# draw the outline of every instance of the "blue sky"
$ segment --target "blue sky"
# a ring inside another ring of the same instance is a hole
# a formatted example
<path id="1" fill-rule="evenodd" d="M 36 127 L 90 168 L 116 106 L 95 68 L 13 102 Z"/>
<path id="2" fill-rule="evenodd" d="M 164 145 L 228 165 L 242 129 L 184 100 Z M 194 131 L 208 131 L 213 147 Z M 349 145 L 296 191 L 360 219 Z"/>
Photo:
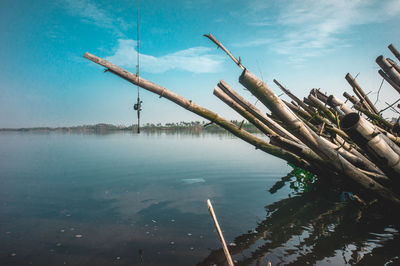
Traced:
<path id="1" fill-rule="evenodd" d="M 357 80 L 375 102 L 381 79 L 377 72 L 376 57 L 381 54 L 393 58 L 386 46 L 392 43 L 400 50 L 400 16 L 400 0 L 330 1 L 307 0 L 277 1 L 232 1 L 224 0 L 170 1 L 140 0 L 140 26 L 141 76 L 178 93 L 230 119 L 241 118 L 212 95 L 213 88 L 222 78 L 251 100 L 256 101 L 237 82 L 240 70 L 202 34 L 212 32 L 236 57 L 240 56 L 244 65 L 260 77 L 279 95 L 280 90 L 271 82 L 275 78 L 300 97 L 306 96 L 311 88 L 319 88 L 323 91 L 341 97 L 344 90 L 351 91 L 343 76 L 348 72 L 354 76 L 359 73 Z M 136 88 L 127 82 L 110 74 L 103 74 L 101 68 L 82 57 L 87 50 L 135 73 L 136 61 L 136 1 L 103 1 L 85 0 L 29 1 L 19 0 L 15 1 L 3 0 L 0 4 L 0 111 L 0 127 L 63 126 L 102 123 L 130 125 L 137 122 L 132 106 L 136 100 Z M 142 123 L 175 122 L 202 119 L 177 106 L 146 91 L 140 90 L 143 101 Z M 398 93 L 384 83 L 377 106 L 382 108 L 399 97 Z"/>

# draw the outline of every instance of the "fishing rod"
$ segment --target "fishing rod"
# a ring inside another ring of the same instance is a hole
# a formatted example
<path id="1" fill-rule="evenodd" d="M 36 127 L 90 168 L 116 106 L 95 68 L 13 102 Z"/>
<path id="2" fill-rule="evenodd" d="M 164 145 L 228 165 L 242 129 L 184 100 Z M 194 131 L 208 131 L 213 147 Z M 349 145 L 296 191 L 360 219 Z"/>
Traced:
<path id="1" fill-rule="evenodd" d="M 139 0 L 137 0 L 137 59 L 136 72 L 136 76 L 138 80 L 137 85 L 137 102 L 138 103 L 134 104 L 134 110 L 138 111 L 137 112 L 138 125 L 137 128 L 137 133 L 140 133 L 140 113 L 142 109 L 141 108 L 142 101 L 140 99 L 140 95 L 139 76 L 139 56 L 140 52 L 139 47 L 140 49 L 139 42 Z"/>

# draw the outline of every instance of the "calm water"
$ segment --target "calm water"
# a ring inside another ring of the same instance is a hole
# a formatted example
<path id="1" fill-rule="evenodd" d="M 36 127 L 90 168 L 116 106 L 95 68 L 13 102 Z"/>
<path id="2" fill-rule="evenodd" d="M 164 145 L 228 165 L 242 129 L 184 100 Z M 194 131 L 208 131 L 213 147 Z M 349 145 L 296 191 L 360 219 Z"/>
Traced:
<path id="1" fill-rule="evenodd" d="M 196 135 L 174 134 L 141 134 L 119 133 L 106 135 L 42 133 L 12 133 L 0 133 L 0 265 L 201 265 L 223 264 L 224 260 L 217 235 L 207 210 L 206 199 L 211 199 L 233 256 L 238 265 L 266 265 L 267 258 L 275 265 L 333 264 L 392 265 L 399 263 L 400 249 L 399 228 L 398 223 L 378 215 L 361 214 L 349 205 L 314 194 L 296 195 L 287 184 L 272 194 L 269 190 L 292 170 L 284 162 L 266 154 L 229 135 L 204 134 Z"/>

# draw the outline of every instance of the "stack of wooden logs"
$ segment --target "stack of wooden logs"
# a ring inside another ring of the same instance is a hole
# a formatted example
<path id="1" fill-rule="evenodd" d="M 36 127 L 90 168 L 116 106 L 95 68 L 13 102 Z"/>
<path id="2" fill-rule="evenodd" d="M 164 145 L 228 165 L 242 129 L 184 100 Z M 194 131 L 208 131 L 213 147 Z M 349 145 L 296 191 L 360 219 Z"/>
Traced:
<path id="1" fill-rule="evenodd" d="M 239 82 L 270 110 L 270 114 L 265 114 L 243 97 L 225 82 L 221 80 L 214 89 L 214 94 L 255 126 L 268 137 L 269 142 L 250 133 L 213 112 L 158 85 L 133 74 L 107 61 L 86 52 L 84 57 L 104 67 L 110 72 L 134 84 L 168 99 L 190 111 L 195 113 L 222 127 L 257 148 L 302 168 L 317 174 L 321 178 L 342 180 L 355 193 L 363 193 L 400 207 L 400 142 L 398 122 L 387 121 L 382 116 L 382 112 L 389 108 L 394 108 L 395 103 L 381 111 L 377 109 L 353 77 L 348 73 L 345 78 L 351 86 L 356 97 L 346 93 L 343 95 L 353 106 L 348 105 L 334 95 L 327 95 L 316 89 L 312 89 L 307 97 L 302 100 L 298 98 L 276 80 L 273 82 L 291 98 L 290 103 L 277 97 L 268 86 L 245 67 L 213 35 L 205 35 L 228 55 L 243 71 L 239 78 Z M 393 60 L 380 56 L 375 60 L 381 68 L 378 72 L 392 87 L 400 93 L 400 66 Z M 400 55 L 393 45 L 388 47 L 400 62 Z"/>

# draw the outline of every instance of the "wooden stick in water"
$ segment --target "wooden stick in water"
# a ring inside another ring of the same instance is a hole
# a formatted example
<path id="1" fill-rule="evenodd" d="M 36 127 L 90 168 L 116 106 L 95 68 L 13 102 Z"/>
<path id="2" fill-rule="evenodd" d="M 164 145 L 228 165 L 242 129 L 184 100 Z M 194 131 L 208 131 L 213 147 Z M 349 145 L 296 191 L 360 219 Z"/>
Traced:
<path id="1" fill-rule="evenodd" d="M 234 265 L 228 249 L 222 233 L 222 231 L 220 227 L 215 214 L 210 200 L 208 199 L 207 201 L 208 209 L 213 220 L 217 231 L 220 239 L 222 243 L 223 249 L 228 262 L 229 266 L 233 266 Z"/>

